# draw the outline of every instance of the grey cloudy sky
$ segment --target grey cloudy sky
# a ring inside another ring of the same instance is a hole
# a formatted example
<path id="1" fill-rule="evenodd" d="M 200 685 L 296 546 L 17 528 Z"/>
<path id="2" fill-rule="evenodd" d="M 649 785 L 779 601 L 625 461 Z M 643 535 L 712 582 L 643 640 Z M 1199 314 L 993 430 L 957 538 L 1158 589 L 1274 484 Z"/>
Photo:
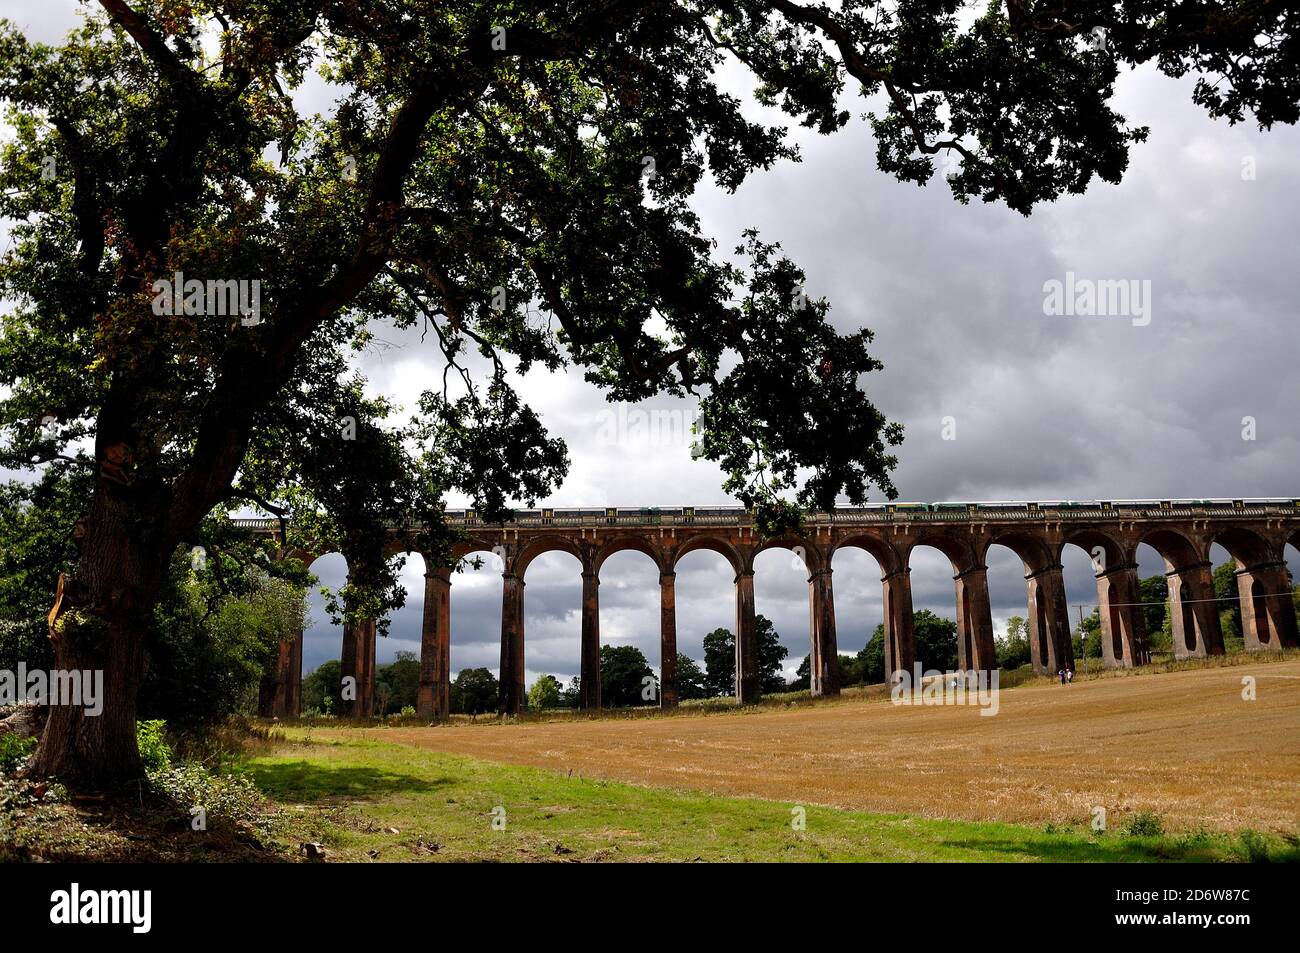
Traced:
<path id="1" fill-rule="evenodd" d="M 709 232 L 728 250 L 745 227 L 756 226 L 807 270 L 809 294 L 830 298 L 837 328 L 870 327 L 885 369 L 864 382 L 876 405 L 907 428 L 895 481 L 904 500 L 1085 499 L 1290 496 L 1299 494 L 1300 422 L 1296 413 L 1300 134 L 1213 122 L 1190 101 L 1192 80 L 1173 81 L 1145 69 L 1121 76 L 1115 107 L 1133 123 L 1151 126 L 1150 140 L 1132 150 L 1130 168 L 1121 186 L 1099 185 L 1023 217 L 1000 206 L 960 206 L 940 178 L 921 190 L 874 171 L 874 142 L 862 121 L 827 139 L 796 131 L 804 159 L 754 177 L 733 196 L 705 190 L 695 203 Z M 686 440 L 641 439 L 617 429 L 610 441 L 609 404 L 577 374 L 533 373 L 518 383 L 521 392 L 570 448 L 571 476 L 546 504 L 558 506 L 725 504 L 716 467 L 691 460 Z M 528 570 L 526 604 L 528 682 L 544 671 L 567 679 L 578 671 L 580 575 L 573 557 L 549 553 Z M 657 573 L 646 556 L 627 552 L 611 559 L 601 575 L 602 640 L 641 647 L 654 667 L 659 664 Z M 498 668 L 501 580 L 488 568 L 455 575 L 452 596 L 452 666 Z M 704 633 L 733 622 L 732 576 L 719 555 L 696 552 L 677 570 L 679 649 L 699 659 Z M 1044 283 L 1069 272 L 1081 278 L 1151 281 L 1150 324 L 1138 327 L 1127 317 L 1045 316 Z M 756 599 L 790 650 L 791 671 L 808 650 L 807 584 L 787 551 L 772 551 L 757 559 Z M 881 619 L 879 571 L 869 556 L 856 550 L 835 556 L 835 602 L 841 651 L 857 651 Z M 375 389 L 409 402 L 441 375 L 436 355 L 415 336 L 386 329 L 379 336 L 387 343 L 362 359 Z M 952 571 L 940 553 L 922 549 L 912 560 L 915 605 L 952 617 Z M 400 650 L 418 651 L 423 565 L 417 555 L 403 570 L 410 597 L 378 651 L 382 664 Z M 0 13 L 52 40 L 71 22 L 72 0 L 0 1 Z M 989 575 L 997 625 L 1026 606 L 1019 559 L 995 547 Z M 338 656 L 340 641 L 315 598 L 304 668 Z M 1086 553 L 1067 548 L 1066 583 L 1071 603 L 1096 599 Z M 316 571 L 329 586 L 342 581 L 342 559 L 318 560 Z M 1143 546 L 1143 575 L 1162 570 L 1155 553 Z M 1256 420 L 1257 440 L 1242 440 L 1242 417 Z M 952 417 L 957 439 L 943 440 L 943 418 Z M 664 401 L 645 406 L 689 412 L 691 406 Z M 743 90 L 743 76 L 729 70 L 726 81 Z M 864 113 L 864 101 L 849 96 L 846 107 Z M 1243 163 L 1254 163 L 1255 178 L 1242 178 Z"/>

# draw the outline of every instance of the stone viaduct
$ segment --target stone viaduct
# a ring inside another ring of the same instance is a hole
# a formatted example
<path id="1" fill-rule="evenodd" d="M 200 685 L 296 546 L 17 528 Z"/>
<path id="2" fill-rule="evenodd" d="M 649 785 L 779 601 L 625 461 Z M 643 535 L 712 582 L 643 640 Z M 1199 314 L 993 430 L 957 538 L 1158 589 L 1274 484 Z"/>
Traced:
<path id="1" fill-rule="evenodd" d="M 659 567 L 661 615 L 661 705 L 677 705 L 676 662 L 675 565 L 685 554 L 702 549 L 721 553 L 735 572 L 736 696 L 744 704 L 760 697 L 755 655 L 754 558 L 766 548 L 787 547 L 801 557 L 808 571 L 811 645 L 811 689 L 815 696 L 839 692 L 831 561 L 836 550 L 853 546 L 870 552 L 882 569 L 886 671 L 910 670 L 915 660 L 909 558 L 916 546 L 934 546 L 950 559 L 954 579 L 960 668 L 991 671 L 996 665 L 985 557 L 990 545 L 1005 545 L 1021 558 L 1027 587 L 1028 625 L 1033 667 L 1048 674 L 1074 664 L 1061 557 L 1064 546 L 1075 543 L 1093 556 L 1105 666 L 1140 666 L 1150 659 L 1138 584 L 1136 552 L 1140 543 L 1152 546 L 1164 560 L 1169 589 L 1174 654 L 1178 659 L 1224 653 L 1224 643 L 1211 578 L 1210 547 L 1217 542 L 1235 559 L 1246 650 L 1264 650 L 1299 644 L 1284 546 L 1300 544 L 1300 500 L 1261 500 L 890 504 L 809 514 L 799 534 L 762 539 L 742 508 L 550 509 L 520 511 L 509 524 L 485 524 L 472 510 L 447 512 L 448 521 L 464 535 L 453 552 L 457 559 L 482 550 L 496 554 L 503 578 L 499 711 L 517 714 L 525 697 L 524 578 L 529 564 L 544 552 L 567 551 L 580 560 L 582 575 L 581 652 L 582 706 L 600 707 L 599 575 L 606 558 L 625 549 L 643 552 Z M 427 558 L 418 710 L 422 718 L 439 719 L 449 715 L 451 566 L 430 566 Z M 342 672 L 358 679 L 357 714 L 373 711 L 375 623 L 344 626 Z M 262 695 L 265 714 L 299 714 L 302 638 L 282 644 L 280 675 Z M 277 522 L 244 518 L 235 523 L 255 533 L 278 537 Z M 410 552 L 415 531 L 392 529 L 391 553 Z M 309 563 L 323 553 L 293 553 Z"/>

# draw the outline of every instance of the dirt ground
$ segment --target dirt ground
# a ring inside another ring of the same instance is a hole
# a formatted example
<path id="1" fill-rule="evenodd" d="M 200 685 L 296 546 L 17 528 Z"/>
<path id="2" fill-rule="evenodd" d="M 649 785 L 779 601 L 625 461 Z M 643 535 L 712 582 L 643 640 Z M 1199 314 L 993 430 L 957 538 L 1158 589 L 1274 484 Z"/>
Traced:
<path id="1" fill-rule="evenodd" d="M 1088 821 L 1094 807 L 1106 807 L 1111 826 L 1136 809 L 1155 809 L 1169 828 L 1255 829 L 1300 834 L 1300 661 L 1080 681 L 1068 686 L 1034 684 L 1001 691 L 997 716 L 981 716 L 975 707 L 897 707 L 885 701 L 852 701 L 794 709 L 628 720 L 617 719 L 373 730 L 376 738 L 486 759 L 641 784 L 934 817 L 1079 824 Z M 1257 701 L 1242 700 L 1242 677 L 1256 677 Z"/>

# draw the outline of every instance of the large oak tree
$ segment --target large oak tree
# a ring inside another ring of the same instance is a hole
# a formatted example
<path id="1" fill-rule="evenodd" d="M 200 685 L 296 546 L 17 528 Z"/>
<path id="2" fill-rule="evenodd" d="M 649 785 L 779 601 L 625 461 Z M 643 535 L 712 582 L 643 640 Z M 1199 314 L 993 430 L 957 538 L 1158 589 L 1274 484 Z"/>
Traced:
<path id="1" fill-rule="evenodd" d="M 1300 79 L 1292 16 L 1283 2 L 920 2 L 565 0 L 504 2 L 381 0 L 101 0 L 61 46 L 31 44 L 11 26 L 0 29 L 0 93 L 15 137 L 4 146 L 0 207 L 13 239 L 0 267 L 0 294 L 13 303 L 0 340 L 2 465 L 38 468 L 61 456 L 89 474 L 74 563 L 51 595 L 49 633 L 58 667 L 105 669 L 110 695 L 102 718 L 53 710 L 33 770 L 100 785 L 139 776 L 133 721 L 143 632 L 176 548 L 194 539 L 207 515 L 243 504 L 329 514 L 356 567 L 355 603 L 383 604 L 374 527 L 396 514 L 438 533 L 441 494 L 463 490 L 491 514 L 545 493 L 565 473 L 565 452 L 510 389 L 512 372 L 574 365 L 615 400 L 698 393 L 708 425 L 701 449 L 727 472 L 726 487 L 773 526 L 799 508 L 862 501 L 873 486 L 890 495 L 891 448 L 901 437 L 862 393 L 861 376 L 877 367 L 866 330 L 841 336 L 826 322 L 827 303 L 804 296 L 802 272 L 757 234 L 740 235 L 735 255 L 717 253 L 688 205 L 704 175 L 733 190 L 751 173 L 795 156 L 781 124 L 755 123 L 715 81 L 716 66 L 729 57 L 753 71 L 758 99 L 823 134 L 844 126 L 846 83 L 871 98 L 880 169 L 923 185 L 939 152 L 961 157 L 948 182 L 958 200 L 1002 201 L 1017 211 L 1123 173 L 1130 145 L 1144 136 L 1107 106 L 1119 68 L 1152 60 L 1168 75 L 1203 74 L 1194 96 L 1215 117 L 1294 123 Z M 430 389 L 413 424 L 393 425 L 382 402 L 365 402 L 348 358 L 381 320 L 425 327 L 447 362 L 451 384 Z M 155 282 L 180 272 L 196 280 L 261 282 L 258 320 L 204 313 L 157 314 Z M 342 92 L 328 115 L 304 115 L 292 95 L 311 69 L 322 69 Z M 349 419 L 359 441 L 340 439 Z"/>

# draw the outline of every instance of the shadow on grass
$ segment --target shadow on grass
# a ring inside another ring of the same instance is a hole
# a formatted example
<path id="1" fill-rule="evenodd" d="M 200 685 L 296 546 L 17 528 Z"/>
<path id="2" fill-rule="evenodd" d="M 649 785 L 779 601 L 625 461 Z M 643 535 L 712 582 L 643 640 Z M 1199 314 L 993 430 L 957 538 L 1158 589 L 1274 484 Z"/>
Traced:
<path id="1" fill-rule="evenodd" d="M 1084 863 L 1089 862 L 1109 863 L 1116 862 L 1212 862 L 1225 860 L 1222 853 L 1205 844 L 1180 844 L 1176 842 L 1153 842 L 1138 840 L 1093 845 L 1085 842 L 1020 840 L 966 838 L 962 839 L 943 839 L 944 846 L 967 850 L 977 853 L 1000 853 L 1046 862 Z"/>
<path id="2" fill-rule="evenodd" d="M 333 766 L 301 760 L 294 762 L 257 763 L 246 765 L 246 772 L 262 791 L 274 797 L 308 802 L 330 797 L 364 798 L 381 798 L 389 795 L 433 792 L 456 782 L 450 777 L 430 779 L 368 767 Z"/>

